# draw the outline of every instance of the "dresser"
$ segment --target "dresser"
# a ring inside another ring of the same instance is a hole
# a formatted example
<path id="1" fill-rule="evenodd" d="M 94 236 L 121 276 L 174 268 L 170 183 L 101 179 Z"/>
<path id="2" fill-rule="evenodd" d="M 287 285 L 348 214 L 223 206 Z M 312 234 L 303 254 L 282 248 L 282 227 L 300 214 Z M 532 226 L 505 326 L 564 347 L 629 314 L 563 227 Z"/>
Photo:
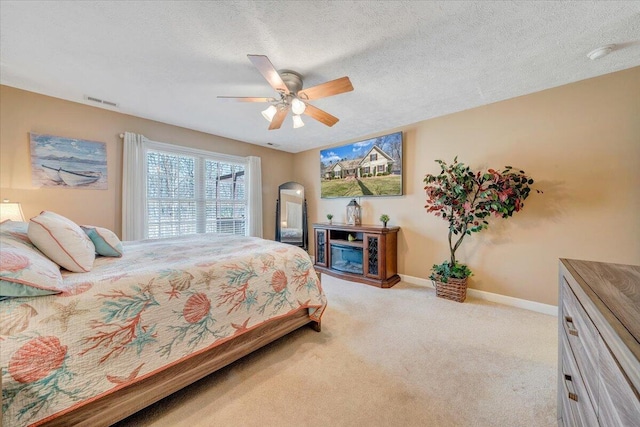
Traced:
<path id="1" fill-rule="evenodd" d="M 640 266 L 635 266 L 566 259 L 561 259 L 559 267 L 559 329 L 558 426 L 640 426 Z"/>

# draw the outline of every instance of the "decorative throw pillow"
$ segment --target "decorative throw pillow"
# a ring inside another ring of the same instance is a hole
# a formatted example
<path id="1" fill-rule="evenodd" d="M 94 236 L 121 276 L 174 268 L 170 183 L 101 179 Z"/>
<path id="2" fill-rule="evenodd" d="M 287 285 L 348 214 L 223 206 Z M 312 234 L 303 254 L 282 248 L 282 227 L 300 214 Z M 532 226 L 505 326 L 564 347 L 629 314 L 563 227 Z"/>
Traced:
<path id="1" fill-rule="evenodd" d="M 35 249 L 30 249 L 26 246 L 3 240 L 0 244 L 0 297 L 38 296 L 59 293 L 65 289 L 59 266 L 54 263 Z"/>
<path id="2" fill-rule="evenodd" d="M 16 221 L 7 220 L 0 223 L 0 238 L 4 242 L 14 242 L 26 246 L 31 249 L 36 249 L 28 237 L 28 223 Z"/>
<path id="3" fill-rule="evenodd" d="M 97 254 L 109 257 L 121 257 L 123 253 L 123 247 L 122 243 L 115 233 L 108 229 L 95 226 L 84 225 L 80 227 L 88 236 L 94 244 Z"/>
<path id="4" fill-rule="evenodd" d="M 48 257 L 62 267 L 73 272 L 87 272 L 92 269 L 95 258 L 95 247 L 91 240 L 79 226 L 65 217 L 49 211 L 43 211 L 41 214 L 31 219 L 28 228 L 28 237 L 35 246 Z"/>

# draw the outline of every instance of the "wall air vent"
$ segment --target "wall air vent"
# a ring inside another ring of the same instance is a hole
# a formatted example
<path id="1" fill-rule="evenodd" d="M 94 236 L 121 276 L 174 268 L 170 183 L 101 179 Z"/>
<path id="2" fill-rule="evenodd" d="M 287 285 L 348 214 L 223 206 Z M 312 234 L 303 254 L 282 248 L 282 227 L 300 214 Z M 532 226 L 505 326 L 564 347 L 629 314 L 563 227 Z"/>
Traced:
<path id="1" fill-rule="evenodd" d="M 100 99 L 98 98 L 86 95 L 84 97 L 86 100 L 102 104 L 117 108 L 118 106 L 118 104 L 114 102 Z"/>

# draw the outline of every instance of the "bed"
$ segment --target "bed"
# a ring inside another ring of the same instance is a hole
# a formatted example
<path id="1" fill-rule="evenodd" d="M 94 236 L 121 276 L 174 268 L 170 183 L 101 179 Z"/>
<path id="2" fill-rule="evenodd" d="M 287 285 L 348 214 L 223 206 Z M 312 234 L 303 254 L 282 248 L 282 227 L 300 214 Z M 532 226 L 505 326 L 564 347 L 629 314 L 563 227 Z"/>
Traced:
<path id="1" fill-rule="evenodd" d="M 319 331 L 326 300 L 309 256 L 298 247 L 251 237 L 206 235 L 123 243 L 123 257 L 97 257 L 90 272 L 63 272 L 64 291 L 52 295 L 13 297 L 0 300 L 0 335 L 2 378 L 3 425 L 109 425 L 121 419 L 296 329 L 308 324 Z"/>

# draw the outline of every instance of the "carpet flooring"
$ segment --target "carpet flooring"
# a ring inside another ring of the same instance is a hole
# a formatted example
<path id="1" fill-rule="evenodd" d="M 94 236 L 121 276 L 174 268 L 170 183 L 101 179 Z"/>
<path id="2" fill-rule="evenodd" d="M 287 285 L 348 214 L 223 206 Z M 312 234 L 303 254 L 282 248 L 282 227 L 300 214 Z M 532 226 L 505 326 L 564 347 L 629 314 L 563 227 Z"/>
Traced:
<path id="1" fill-rule="evenodd" d="M 349 282 L 323 275 L 322 280 L 329 304 L 323 318 L 321 333 L 302 328 L 202 380 L 118 423 L 118 427 L 143 426 L 448 426 L 556 426 L 557 329 L 555 317 L 472 298 L 461 304 L 437 298 L 433 289 L 401 282 L 389 290 Z"/>

